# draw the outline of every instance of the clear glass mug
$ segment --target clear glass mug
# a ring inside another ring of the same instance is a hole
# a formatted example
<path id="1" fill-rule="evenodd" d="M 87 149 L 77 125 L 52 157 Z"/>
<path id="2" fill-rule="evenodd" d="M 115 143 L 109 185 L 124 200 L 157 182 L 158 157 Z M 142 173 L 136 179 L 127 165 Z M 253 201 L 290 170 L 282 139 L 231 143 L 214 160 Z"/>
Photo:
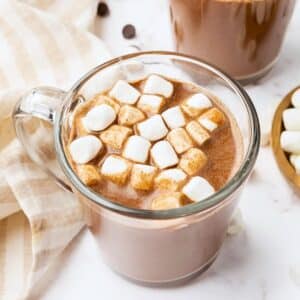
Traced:
<path id="1" fill-rule="evenodd" d="M 226 231 L 243 186 L 253 168 L 259 150 L 260 138 L 259 123 L 255 109 L 249 97 L 239 84 L 217 69 L 195 58 L 171 52 L 152 51 L 135 53 L 113 59 L 93 69 L 83 77 L 67 92 L 53 88 L 43 87 L 34 89 L 22 98 L 16 107 L 14 114 L 16 132 L 31 158 L 53 177 L 62 186 L 75 194 L 82 203 L 89 226 L 99 244 L 102 256 L 112 269 L 128 278 L 139 282 L 157 284 L 183 280 L 201 272 L 210 266 L 218 254 L 225 237 Z M 76 104 L 87 99 L 95 93 L 110 88 L 116 79 L 122 78 L 131 81 L 142 78 L 152 73 L 158 73 L 185 81 L 190 81 L 207 88 L 220 98 L 234 116 L 242 134 L 244 148 L 242 160 L 233 176 L 223 188 L 212 196 L 200 202 L 177 209 L 156 211 L 136 209 L 123 206 L 106 199 L 83 184 L 71 168 L 64 151 L 70 130 L 70 119 Z M 53 125 L 54 129 L 50 126 L 40 126 L 44 123 L 39 121 L 35 130 L 31 122 L 37 118 Z M 43 145 L 46 130 L 53 139 L 47 146 Z M 55 156 L 49 154 L 49 148 L 53 142 Z M 56 156 L 58 168 L 52 163 Z M 58 169 L 62 170 L 63 174 L 58 174 Z M 35 138 L 38 134 L 42 139 Z"/>
<path id="2" fill-rule="evenodd" d="M 169 0 L 172 26 L 176 44 L 176 50 L 180 52 L 195 56 L 219 67 L 238 80 L 245 83 L 254 81 L 265 75 L 272 67 L 275 63 L 279 55 L 289 21 L 290 21 L 296 1 L 294 0 L 195 0 Z"/>

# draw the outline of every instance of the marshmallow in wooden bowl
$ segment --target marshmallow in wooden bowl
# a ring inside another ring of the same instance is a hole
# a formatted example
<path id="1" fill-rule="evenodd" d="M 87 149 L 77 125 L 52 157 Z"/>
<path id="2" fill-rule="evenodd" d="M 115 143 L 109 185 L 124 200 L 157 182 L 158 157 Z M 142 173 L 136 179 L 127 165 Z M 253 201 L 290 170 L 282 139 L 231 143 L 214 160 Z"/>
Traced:
<path id="1" fill-rule="evenodd" d="M 300 105 L 300 88 L 295 89 L 285 96 L 278 106 L 275 112 L 272 124 L 272 131 L 271 138 L 273 152 L 277 163 L 280 170 L 293 186 L 298 188 L 294 191 L 297 191 L 300 186 L 300 162 L 299 158 L 300 152 Z"/>
<path id="2" fill-rule="evenodd" d="M 284 109 L 282 113 L 282 117 L 283 125 L 285 130 L 281 132 L 280 140 L 280 144 L 283 150 L 286 152 L 294 154 L 300 154 L 300 108 L 290 107 Z M 299 105 L 300 93 L 300 89 L 299 89 L 292 93 L 291 100 L 291 105 Z"/>
<path id="3" fill-rule="evenodd" d="M 290 161 L 294 168 L 295 168 L 297 175 L 300 175 L 300 154 L 291 154 L 290 157 Z"/>
<path id="4" fill-rule="evenodd" d="M 281 146 L 283 150 L 289 153 L 300 154 L 300 131 L 283 131 L 281 134 L 280 140 Z"/>
<path id="5" fill-rule="evenodd" d="M 292 95 L 291 100 L 293 106 L 297 108 L 300 108 L 300 88 L 295 91 L 294 92 Z"/>
<path id="6" fill-rule="evenodd" d="M 296 131 L 300 131 L 300 108 L 287 108 L 283 113 L 283 120 L 284 126 L 286 130 Z"/>

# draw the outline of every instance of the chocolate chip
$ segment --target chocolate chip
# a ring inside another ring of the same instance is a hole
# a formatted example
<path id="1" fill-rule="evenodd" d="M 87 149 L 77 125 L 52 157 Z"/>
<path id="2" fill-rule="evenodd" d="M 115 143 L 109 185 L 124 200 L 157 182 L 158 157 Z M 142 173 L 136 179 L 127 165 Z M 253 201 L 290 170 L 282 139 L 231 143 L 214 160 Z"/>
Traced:
<path id="1" fill-rule="evenodd" d="M 98 6 L 97 11 L 98 16 L 103 17 L 104 17 L 108 15 L 109 15 L 109 10 L 108 5 L 104 2 L 100 1 L 102 2 L 99 2 Z"/>
<path id="2" fill-rule="evenodd" d="M 136 31 L 134 26 L 130 24 L 128 24 L 124 26 L 122 30 L 122 35 L 123 33 L 124 38 L 129 39 L 131 39 L 135 37 L 136 35 Z"/>

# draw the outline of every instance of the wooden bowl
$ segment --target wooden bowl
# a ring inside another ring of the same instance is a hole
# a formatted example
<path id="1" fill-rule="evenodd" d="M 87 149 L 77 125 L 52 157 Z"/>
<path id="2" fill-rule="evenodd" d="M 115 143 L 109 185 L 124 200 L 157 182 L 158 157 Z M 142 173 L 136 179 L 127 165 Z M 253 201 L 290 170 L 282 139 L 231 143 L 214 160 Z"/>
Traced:
<path id="1" fill-rule="evenodd" d="M 283 151 L 280 144 L 280 137 L 281 133 L 284 129 L 283 121 L 282 119 L 283 111 L 288 108 L 292 106 L 291 101 L 291 97 L 294 92 L 300 87 L 297 87 L 288 94 L 284 98 L 277 108 L 275 112 L 272 124 L 271 137 L 271 142 L 273 153 L 275 157 L 276 161 L 281 172 L 288 180 L 297 190 L 299 193 L 300 187 L 300 175 L 297 175 L 295 169 L 291 164 L 289 160 L 289 154 Z"/>

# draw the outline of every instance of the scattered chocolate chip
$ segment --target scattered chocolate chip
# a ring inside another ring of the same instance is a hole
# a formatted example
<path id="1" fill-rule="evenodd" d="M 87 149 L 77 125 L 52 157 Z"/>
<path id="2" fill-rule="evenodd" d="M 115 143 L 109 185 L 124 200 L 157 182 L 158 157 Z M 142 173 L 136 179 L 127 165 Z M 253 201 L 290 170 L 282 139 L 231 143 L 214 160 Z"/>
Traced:
<path id="1" fill-rule="evenodd" d="M 97 15 L 101 17 L 107 17 L 105 16 L 109 15 L 109 10 L 108 5 L 104 2 L 100 1 L 102 2 L 99 2 L 97 10 Z"/>
<path id="2" fill-rule="evenodd" d="M 134 26 L 130 24 L 128 24 L 124 26 L 122 30 L 122 35 L 123 33 L 124 38 L 129 39 L 131 39 L 135 37 L 136 35 L 136 31 Z"/>

